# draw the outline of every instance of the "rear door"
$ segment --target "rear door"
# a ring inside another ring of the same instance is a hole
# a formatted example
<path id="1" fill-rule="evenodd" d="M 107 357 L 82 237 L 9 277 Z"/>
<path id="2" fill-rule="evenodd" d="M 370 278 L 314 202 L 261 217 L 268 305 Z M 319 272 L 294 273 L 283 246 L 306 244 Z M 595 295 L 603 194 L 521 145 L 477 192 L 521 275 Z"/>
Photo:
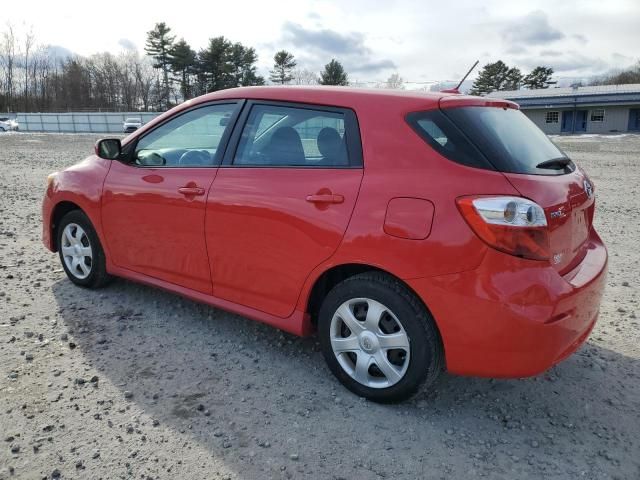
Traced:
<path id="1" fill-rule="evenodd" d="M 360 138 L 355 114 L 350 110 L 318 106 L 264 102 L 249 102 L 238 122 L 243 126 L 235 130 L 223 164 L 220 168 L 208 197 L 205 229 L 215 296 L 283 318 L 288 317 L 293 311 L 304 281 L 314 268 L 334 253 L 344 235 L 355 204 L 363 173 Z"/>
<path id="2" fill-rule="evenodd" d="M 216 174 L 233 120 L 239 109 L 238 102 L 225 102 L 198 107 L 179 114 L 144 135 L 131 148 L 128 161 L 114 161 L 105 181 L 102 199 L 102 224 L 112 261 L 118 266 L 187 288 L 210 294 L 212 289 L 204 232 L 206 196 Z"/>
<path id="3" fill-rule="evenodd" d="M 501 171 L 521 195 L 538 203 L 545 211 L 549 230 L 551 262 L 558 271 L 564 273 L 580 262 L 586 253 L 588 235 L 592 223 L 594 208 L 594 189 L 589 179 L 539 128 L 517 109 L 488 106 L 455 107 L 455 102 L 449 102 L 449 108 L 442 108 L 443 113 L 463 131 L 496 170 Z"/>

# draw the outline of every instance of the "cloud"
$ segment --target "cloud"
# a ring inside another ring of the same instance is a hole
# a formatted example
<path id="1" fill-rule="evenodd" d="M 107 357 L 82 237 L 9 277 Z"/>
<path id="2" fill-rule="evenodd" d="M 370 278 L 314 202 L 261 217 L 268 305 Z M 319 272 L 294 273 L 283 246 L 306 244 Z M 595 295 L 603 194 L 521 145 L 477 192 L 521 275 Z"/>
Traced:
<path id="1" fill-rule="evenodd" d="M 556 50 L 552 50 L 548 49 L 549 50 L 541 50 L 540 52 L 540 56 L 547 57 L 557 57 L 562 56 L 562 52 Z"/>
<path id="2" fill-rule="evenodd" d="M 387 70 L 397 70 L 396 64 L 390 59 L 379 59 L 374 56 L 374 52 L 366 45 L 364 34 L 357 32 L 338 32 L 334 30 L 324 28 L 316 29 L 308 29 L 299 24 L 291 22 L 284 22 L 282 29 L 282 41 L 292 48 L 294 54 L 301 62 L 313 66 L 325 65 L 331 58 L 335 58 L 345 65 L 347 72 L 374 74 Z M 295 51 L 302 52 L 297 55 Z"/>
<path id="3" fill-rule="evenodd" d="M 544 12 L 538 10 L 512 21 L 502 29 L 502 36 L 504 41 L 511 44 L 519 44 L 538 45 L 550 43 L 565 38 L 565 34 L 550 25 L 547 16 Z"/>
<path id="4" fill-rule="evenodd" d="M 283 32 L 284 38 L 299 47 L 335 55 L 346 54 L 351 54 L 367 55 L 372 52 L 364 45 L 364 35 L 360 33 L 354 32 L 343 34 L 330 29 L 312 30 L 306 29 L 300 25 L 290 22 L 286 22 L 283 26 Z"/>
<path id="5" fill-rule="evenodd" d="M 348 64 L 349 67 L 348 70 L 353 72 L 362 73 L 376 73 L 382 70 L 397 70 L 397 65 L 393 61 L 389 60 L 382 60 L 380 61 L 366 62 L 359 64 Z"/>
<path id="6" fill-rule="evenodd" d="M 582 73 L 586 74 L 596 71 L 602 71 L 608 68 L 608 62 L 598 57 L 588 56 L 576 51 L 559 52 L 553 51 L 542 51 L 539 56 L 529 57 L 522 57 L 516 60 L 519 66 L 530 69 L 540 65 L 550 66 L 554 69 L 555 73 Z"/>
<path id="7" fill-rule="evenodd" d="M 126 50 L 135 51 L 138 49 L 137 48 L 136 44 L 132 41 L 126 38 L 122 38 L 118 40 L 118 45 L 125 49 Z"/>
<path id="8" fill-rule="evenodd" d="M 70 50 L 64 47 L 57 45 L 47 45 L 45 48 L 46 55 L 57 60 L 62 61 L 74 57 L 76 54 Z"/>
<path id="9" fill-rule="evenodd" d="M 505 50 L 505 53 L 510 54 L 522 54 L 526 52 L 527 50 L 524 46 L 520 45 L 514 44 Z"/>

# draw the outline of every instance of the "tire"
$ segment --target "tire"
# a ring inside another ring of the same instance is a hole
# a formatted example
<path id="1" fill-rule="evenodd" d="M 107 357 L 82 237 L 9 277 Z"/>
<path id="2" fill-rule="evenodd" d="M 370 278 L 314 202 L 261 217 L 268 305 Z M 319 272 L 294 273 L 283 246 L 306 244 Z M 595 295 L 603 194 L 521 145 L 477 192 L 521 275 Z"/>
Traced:
<path id="1" fill-rule="evenodd" d="M 348 278 L 334 287 L 325 298 L 319 311 L 318 328 L 322 353 L 330 369 L 342 384 L 357 395 L 379 403 L 392 403 L 407 399 L 423 386 L 431 387 L 444 367 L 444 355 L 441 338 L 431 315 L 415 295 L 397 280 L 386 274 L 378 272 L 367 272 Z"/>
<path id="2" fill-rule="evenodd" d="M 88 288 L 99 288 L 105 285 L 111 280 L 111 276 L 106 272 L 105 254 L 95 230 L 87 216 L 81 210 L 73 210 L 65 215 L 57 227 L 56 238 L 60 260 L 67 276 L 74 284 Z"/>

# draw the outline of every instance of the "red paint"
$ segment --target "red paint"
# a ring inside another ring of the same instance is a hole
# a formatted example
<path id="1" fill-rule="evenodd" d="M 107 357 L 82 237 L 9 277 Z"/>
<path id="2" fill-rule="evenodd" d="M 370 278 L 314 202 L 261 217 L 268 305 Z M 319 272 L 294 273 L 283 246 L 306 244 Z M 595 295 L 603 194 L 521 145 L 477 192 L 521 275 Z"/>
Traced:
<path id="1" fill-rule="evenodd" d="M 434 211 L 434 207 L 433 203 L 427 200 L 414 198 L 392 198 L 388 204 L 384 224 L 384 231 L 388 234 L 397 237 L 406 239 L 421 240 L 426 239 L 430 234 Z"/>
<path id="2" fill-rule="evenodd" d="M 301 336 L 313 331 L 306 308 L 314 283 L 327 269 L 344 264 L 363 264 L 382 269 L 403 280 L 420 297 L 432 313 L 443 338 L 448 370 L 454 373 L 494 376 L 522 376 L 538 373 L 566 357 L 585 341 L 596 320 L 606 272 L 607 252 L 592 225 L 594 201 L 580 193 L 584 175 L 581 171 L 556 177 L 517 175 L 475 169 L 451 162 L 431 149 L 403 119 L 409 112 L 466 105 L 517 108 L 514 103 L 452 94 L 372 91 L 343 88 L 299 88 L 259 87 L 219 91 L 187 102 L 142 127 L 124 140 L 124 147 L 166 119 L 194 105 L 222 99 L 263 99 L 351 108 L 358 117 L 365 168 L 335 169 L 217 167 L 179 168 L 141 168 L 93 157 L 60 173 L 48 189 L 43 205 L 43 241 L 52 251 L 52 214 L 60 202 L 73 202 L 90 217 L 105 249 L 109 273 L 154 285 L 269 324 Z M 568 250 L 560 263 L 522 259 L 492 249 L 473 232 L 456 206 L 456 198 L 476 195 L 526 196 L 541 205 L 547 213 L 551 251 Z M 563 218 L 550 219 L 549 214 L 562 206 L 568 215 L 582 215 L 588 237 L 581 245 L 583 230 Z"/>

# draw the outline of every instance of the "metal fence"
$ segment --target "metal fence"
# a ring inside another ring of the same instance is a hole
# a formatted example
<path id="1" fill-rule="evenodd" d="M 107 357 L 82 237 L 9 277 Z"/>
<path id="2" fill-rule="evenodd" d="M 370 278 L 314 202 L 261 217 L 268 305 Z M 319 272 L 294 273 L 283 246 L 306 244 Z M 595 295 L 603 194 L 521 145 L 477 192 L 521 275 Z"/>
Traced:
<path id="1" fill-rule="evenodd" d="M 117 113 L 109 112 L 71 112 L 67 113 L 18 113 L 16 117 L 21 131 L 34 132 L 88 133 L 123 133 L 123 124 L 126 118 L 141 118 L 143 125 L 162 113 L 158 112 L 121 112 Z"/>

